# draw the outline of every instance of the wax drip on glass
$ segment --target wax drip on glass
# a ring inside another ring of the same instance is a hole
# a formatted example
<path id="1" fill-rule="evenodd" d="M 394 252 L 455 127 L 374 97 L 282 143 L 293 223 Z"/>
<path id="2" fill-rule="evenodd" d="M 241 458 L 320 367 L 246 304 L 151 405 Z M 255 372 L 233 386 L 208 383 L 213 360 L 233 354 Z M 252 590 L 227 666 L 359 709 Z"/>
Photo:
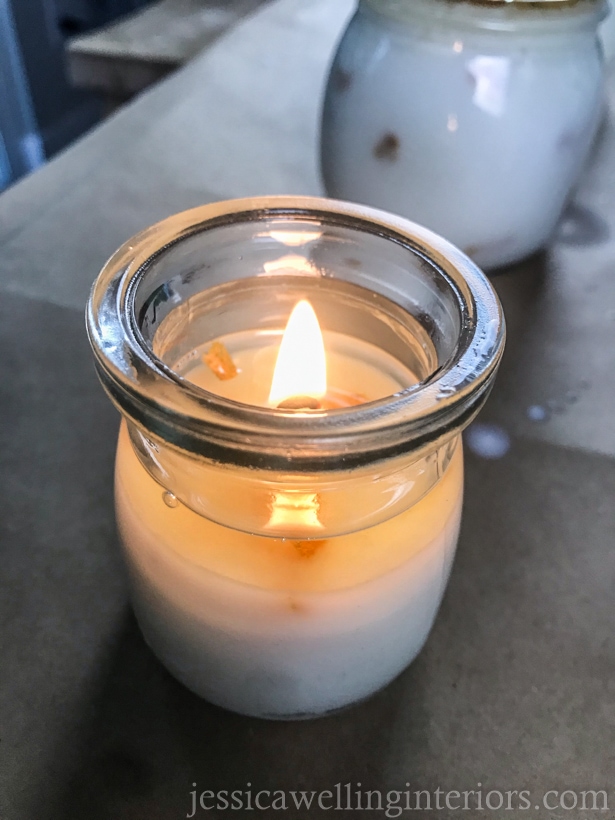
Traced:
<path id="1" fill-rule="evenodd" d="M 308 411 L 349 407 L 363 403 L 366 398 L 337 389 L 327 388 L 327 364 L 325 348 L 321 329 L 316 315 L 310 303 L 306 300 L 302 300 L 295 305 L 288 321 L 279 350 L 269 397 L 270 406 L 288 410 Z"/>

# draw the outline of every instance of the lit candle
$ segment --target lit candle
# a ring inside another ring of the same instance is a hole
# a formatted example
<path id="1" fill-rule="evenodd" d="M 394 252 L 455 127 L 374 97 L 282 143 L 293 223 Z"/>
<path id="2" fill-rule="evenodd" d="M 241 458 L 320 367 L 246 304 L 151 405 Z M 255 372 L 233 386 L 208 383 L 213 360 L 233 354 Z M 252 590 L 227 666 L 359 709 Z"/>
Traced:
<path id="1" fill-rule="evenodd" d="M 265 528 L 283 533 L 301 525 L 306 535 L 302 540 L 253 536 L 212 522 L 181 505 L 172 503 L 136 458 L 125 430 L 120 437 L 117 464 L 117 509 L 120 530 L 136 584 L 139 618 L 146 634 L 154 636 L 154 648 L 177 676 L 209 700 L 249 714 L 276 716 L 322 713 L 370 694 L 403 669 L 423 644 L 444 589 L 458 533 L 462 495 L 461 442 L 444 477 L 412 508 L 379 525 L 332 539 L 323 538 L 318 492 L 275 493 Z M 298 412 L 310 412 L 310 399 L 316 399 L 316 407 L 354 405 L 391 395 L 416 382 L 416 377 L 384 352 L 355 338 L 330 333 L 327 356 L 316 317 L 308 301 L 296 306 L 280 344 L 279 334 L 244 332 L 218 340 L 230 354 L 237 375 L 221 380 L 199 355 L 185 358 L 199 363 L 187 371 L 184 377 L 205 390 L 248 404 L 277 406 L 300 396 Z M 230 481 L 228 504 L 252 504 Z M 421 463 L 405 481 L 415 482 L 424 468 Z M 373 661 L 366 665 L 366 651 Z"/>
<path id="2" fill-rule="evenodd" d="M 234 375 L 230 378 L 220 378 L 214 369 L 205 363 L 207 356 L 189 355 L 186 362 L 199 361 L 184 376 L 207 391 L 247 404 L 299 410 L 332 409 L 347 407 L 386 397 L 417 382 L 417 377 L 392 357 L 373 345 L 341 333 L 328 333 L 326 346 L 315 312 L 306 299 L 295 306 L 282 337 L 277 332 L 259 333 L 248 331 L 224 337 L 216 343 L 229 353 Z M 174 368 L 181 371 L 183 365 L 179 364 Z"/>
<path id="3" fill-rule="evenodd" d="M 430 361 L 428 338 L 409 320 L 421 343 L 406 362 L 390 351 L 402 347 L 388 335 L 413 347 L 412 338 L 396 326 L 397 308 L 365 290 L 347 291 L 331 282 L 323 297 L 313 279 L 261 281 L 257 278 L 181 303 L 180 290 L 166 285 L 132 308 L 152 342 L 140 348 L 146 360 L 148 348 L 168 363 L 155 406 L 136 411 L 135 393 L 122 395 L 116 369 L 100 367 L 105 385 L 128 419 L 121 426 L 116 463 L 116 505 L 118 522 L 131 579 L 133 604 L 145 638 L 168 669 L 191 689 L 216 704 L 245 714 L 277 718 L 320 715 L 367 697 L 400 673 L 422 648 L 433 622 L 451 569 L 460 522 L 463 476 L 460 430 L 480 404 L 501 353 L 503 336 L 496 298 L 482 276 L 467 262 L 471 274 L 479 277 L 472 297 L 492 301 L 486 306 L 498 323 L 480 341 L 491 354 L 480 362 L 480 399 L 464 397 L 464 420 L 452 423 L 452 388 L 424 386 L 426 372 L 416 373 L 408 361 Z M 221 410 L 191 453 L 184 436 L 202 431 L 174 409 L 174 428 L 166 427 L 160 408 L 189 394 L 203 413 Z M 289 288 L 304 292 L 286 325 L 248 321 L 240 304 L 242 295 L 257 314 Z M 448 428 L 440 420 L 434 433 L 422 422 L 420 443 L 406 448 L 403 427 L 411 421 L 406 405 L 430 400 L 443 418 L 448 411 Z M 90 334 L 96 351 L 104 350 L 105 327 L 95 289 L 89 315 Z M 198 340 L 205 326 L 225 324 L 202 320 L 201 309 L 225 317 L 229 332 Z M 339 306 L 322 335 L 310 301 L 321 299 L 317 314 L 332 300 Z M 125 378 L 144 384 L 133 354 Z M 364 312 L 363 334 L 351 332 L 361 304 Z M 160 312 L 159 292 L 174 308 Z M 266 425 L 271 451 L 259 444 Z M 99 364 L 116 356 L 115 348 L 98 358 Z M 113 291 L 103 275 L 99 293 Z M 119 259 L 107 270 L 121 277 Z M 232 312 L 242 317 L 238 329 Z M 144 425 L 143 412 L 153 417 Z"/>

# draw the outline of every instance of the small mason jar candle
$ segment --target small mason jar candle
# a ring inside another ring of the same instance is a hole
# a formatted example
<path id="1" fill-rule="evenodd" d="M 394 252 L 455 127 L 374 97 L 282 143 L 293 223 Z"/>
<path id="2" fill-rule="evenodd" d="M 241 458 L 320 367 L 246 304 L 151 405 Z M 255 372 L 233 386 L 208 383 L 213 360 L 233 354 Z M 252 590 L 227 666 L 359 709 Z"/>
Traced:
<path id="1" fill-rule="evenodd" d="M 331 70 L 323 112 L 321 150 L 323 178 L 329 195 L 388 209 L 418 221 L 449 239 L 484 267 L 495 267 L 514 262 L 540 248 L 551 235 L 589 152 L 601 118 L 603 98 L 603 69 L 597 29 L 607 10 L 603 0 L 362 0 L 342 39 Z"/>
<path id="2" fill-rule="evenodd" d="M 498 299 L 486 278 L 463 254 L 439 237 L 400 218 L 350 204 L 307 198 L 268 198 L 217 203 L 174 216 L 128 241 L 105 266 L 94 286 L 87 311 L 88 332 L 102 384 L 122 414 L 116 462 L 116 515 L 130 577 L 134 608 L 145 639 L 166 667 L 185 685 L 213 703 L 244 714 L 268 718 L 303 718 L 328 713 L 371 695 L 399 674 L 420 651 L 432 626 L 450 571 L 459 530 L 463 481 L 461 431 L 477 414 L 489 391 L 503 350 L 504 326 Z"/>

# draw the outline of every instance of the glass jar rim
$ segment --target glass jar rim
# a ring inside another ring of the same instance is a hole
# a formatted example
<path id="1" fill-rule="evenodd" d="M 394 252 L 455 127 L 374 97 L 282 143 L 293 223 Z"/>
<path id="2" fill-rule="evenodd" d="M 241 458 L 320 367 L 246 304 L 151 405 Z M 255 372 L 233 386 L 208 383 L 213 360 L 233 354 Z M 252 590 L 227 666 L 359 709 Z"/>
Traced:
<path id="1" fill-rule="evenodd" d="M 396 20 L 412 19 L 424 17 L 433 20 L 435 16 L 443 23 L 454 26 L 463 23 L 494 32 L 514 32 L 518 28 L 543 34 L 558 35 L 582 23 L 584 28 L 594 29 L 609 14 L 608 0 L 410 0 L 360 0 L 368 7 Z"/>
<path id="2" fill-rule="evenodd" d="M 488 7 L 503 6 L 512 7 L 510 6 L 533 7 L 555 8 L 572 7 L 585 8 L 596 7 L 602 4 L 602 0 L 446 0 L 446 2 L 455 4 L 466 3 L 473 5 L 484 6 Z"/>
<path id="3" fill-rule="evenodd" d="M 180 449 L 205 458 L 243 466 L 292 471 L 346 469 L 413 452 L 460 431 L 471 421 L 486 399 L 503 351 L 505 335 L 504 319 L 499 299 L 487 278 L 469 258 L 442 237 L 403 218 L 365 206 L 321 198 L 288 196 L 241 199 L 208 204 L 170 217 L 130 239 L 107 262 L 93 286 L 86 312 L 86 323 L 99 377 L 116 407 L 141 428 Z M 185 380 L 158 358 L 140 335 L 134 310 L 135 292 L 151 261 L 169 248 L 201 232 L 239 222 L 255 222 L 276 217 L 312 219 L 365 231 L 399 244 L 428 263 L 445 285 L 454 291 L 461 316 L 460 332 L 453 356 L 426 380 L 397 394 L 348 409 L 315 411 L 308 414 L 238 403 L 206 391 Z"/>

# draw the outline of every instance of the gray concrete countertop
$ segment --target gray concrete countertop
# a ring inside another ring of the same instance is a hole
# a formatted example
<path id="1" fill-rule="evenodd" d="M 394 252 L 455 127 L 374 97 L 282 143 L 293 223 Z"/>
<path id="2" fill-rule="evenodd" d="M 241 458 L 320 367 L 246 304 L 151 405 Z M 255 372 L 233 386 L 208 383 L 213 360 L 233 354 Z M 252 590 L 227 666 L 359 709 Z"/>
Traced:
<path id="1" fill-rule="evenodd" d="M 129 608 L 113 520 L 111 472 L 118 419 L 96 380 L 84 331 L 83 310 L 89 287 L 106 257 L 133 232 L 173 212 L 218 198 L 264 193 L 320 193 L 315 151 L 319 101 L 330 53 L 352 5 L 351 0 L 277 0 L 216 43 L 207 53 L 125 109 L 46 167 L 0 197 L 0 484 L 3 502 L 0 517 L 0 811 L 1 820 L 174 820 L 190 814 L 192 788 L 322 790 L 349 782 L 367 789 L 490 789 L 531 791 L 532 819 L 615 815 L 615 503 L 615 426 L 613 378 L 615 363 L 615 134 L 609 115 L 575 201 L 551 246 L 543 254 L 493 278 L 506 310 L 510 339 L 499 379 L 487 407 L 468 438 L 466 506 L 458 556 L 446 598 L 427 647 L 414 664 L 386 690 L 357 708 L 316 722 L 274 724 L 227 714 L 190 694 L 167 674 L 143 643 Z M 537 810 L 546 791 L 607 789 L 610 813 Z M 479 456 L 481 436 L 494 434 L 511 445 L 500 459 Z M 327 815 L 315 808 L 290 817 Z M 383 812 L 364 810 L 356 816 L 381 817 Z M 504 810 L 479 816 L 514 817 Z"/>

